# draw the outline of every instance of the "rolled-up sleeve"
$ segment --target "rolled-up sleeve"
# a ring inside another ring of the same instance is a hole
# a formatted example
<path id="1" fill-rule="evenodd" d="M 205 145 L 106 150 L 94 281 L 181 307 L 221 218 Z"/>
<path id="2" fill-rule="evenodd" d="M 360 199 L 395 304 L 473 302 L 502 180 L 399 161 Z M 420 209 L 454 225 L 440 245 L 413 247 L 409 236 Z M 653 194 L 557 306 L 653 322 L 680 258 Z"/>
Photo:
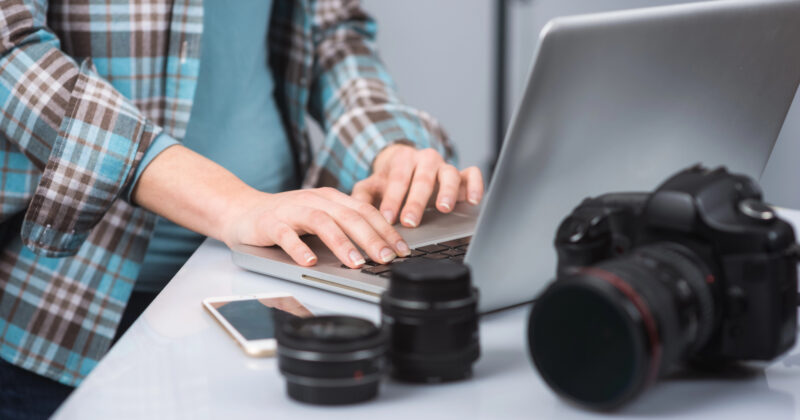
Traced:
<path id="1" fill-rule="evenodd" d="M 116 199 L 123 197 L 132 180 L 136 169 L 153 141 L 162 130 L 147 120 L 136 107 L 98 74 L 89 58 L 79 63 L 60 50 L 59 40 L 46 26 L 46 7 L 39 1 L 7 0 L 0 7 L 0 103 L 3 111 L 0 117 L 0 134 L 19 149 L 42 174 L 24 218 L 22 229 L 23 242 L 34 252 L 49 257 L 73 255 Z"/>
<path id="2" fill-rule="evenodd" d="M 135 171 L 132 179 L 123 192 L 123 196 L 130 202 L 133 202 L 132 194 L 135 189 L 141 175 L 151 162 L 162 152 L 166 149 L 174 145 L 180 144 L 180 142 L 169 135 L 165 132 L 162 131 L 153 141 L 149 148 L 146 151 L 142 159 L 139 163 Z"/>

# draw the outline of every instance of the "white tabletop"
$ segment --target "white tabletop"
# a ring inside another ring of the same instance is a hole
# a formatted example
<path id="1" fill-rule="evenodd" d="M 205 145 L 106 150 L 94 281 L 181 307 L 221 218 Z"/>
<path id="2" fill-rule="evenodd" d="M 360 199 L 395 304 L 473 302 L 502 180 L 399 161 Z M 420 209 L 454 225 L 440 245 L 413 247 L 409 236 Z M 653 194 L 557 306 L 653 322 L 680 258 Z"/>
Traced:
<path id="1" fill-rule="evenodd" d="M 205 297 L 272 292 L 289 292 L 311 307 L 361 316 L 377 321 L 380 315 L 377 305 L 241 270 L 232 264 L 228 249 L 220 242 L 207 240 L 131 328 L 56 413 L 56 419 L 266 419 L 299 418 L 352 419 L 369 417 L 373 419 L 558 418 L 587 418 L 608 416 L 582 410 L 557 399 L 540 379 L 529 361 L 525 341 L 528 308 L 521 308 L 485 318 L 480 325 L 482 356 L 475 366 L 475 376 L 470 380 L 456 383 L 414 386 L 385 380 L 377 400 L 347 407 L 317 407 L 294 402 L 285 395 L 284 382 L 278 371 L 275 359 L 248 358 L 200 306 Z M 800 418 L 800 345 L 764 369 L 712 378 L 688 374 L 660 381 L 637 400 L 616 414 L 629 418 L 675 417 L 705 419 Z M 800 227 L 800 212 L 782 210 L 782 215 Z"/>

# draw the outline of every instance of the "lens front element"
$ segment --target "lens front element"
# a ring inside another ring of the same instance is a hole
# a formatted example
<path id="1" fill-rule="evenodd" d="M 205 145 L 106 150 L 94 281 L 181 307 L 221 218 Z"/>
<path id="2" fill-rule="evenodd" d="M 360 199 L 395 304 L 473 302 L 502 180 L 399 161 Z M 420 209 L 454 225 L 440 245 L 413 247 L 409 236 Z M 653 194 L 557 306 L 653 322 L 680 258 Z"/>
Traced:
<path id="1" fill-rule="evenodd" d="M 646 378 L 648 358 L 645 333 L 634 320 L 635 308 L 624 308 L 620 306 L 621 296 L 613 296 L 616 292 L 612 286 L 600 283 L 591 288 L 581 285 L 565 284 L 548 291 L 548 296 L 535 304 L 529 325 L 529 344 L 534 362 L 547 383 L 560 394 L 578 402 L 601 409 L 610 408 L 632 397 L 643 384 Z"/>
<path id="2" fill-rule="evenodd" d="M 546 289 L 536 301 L 530 315 L 528 335 L 531 357 L 545 381 L 560 395 L 576 403 L 598 410 L 613 409 L 632 399 L 670 368 L 689 358 L 707 343 L 713 330 L 714 303 L 710 286 L 705 280 L 712 274 L 692 251 L 678 244 L 665 242 L 640 247 L 621 257 L 603 262 L 595 266 L 579 268 L 560 278 Z"/>

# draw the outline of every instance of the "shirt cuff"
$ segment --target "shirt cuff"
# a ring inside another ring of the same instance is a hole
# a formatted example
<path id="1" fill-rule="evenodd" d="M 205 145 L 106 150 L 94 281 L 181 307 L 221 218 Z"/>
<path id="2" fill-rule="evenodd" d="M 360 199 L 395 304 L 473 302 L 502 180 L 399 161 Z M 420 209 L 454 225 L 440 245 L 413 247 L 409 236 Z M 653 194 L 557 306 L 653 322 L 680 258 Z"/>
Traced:
<path id="1" fill-rule="evenodd" d="M 135 172 L 134 176 L 127 189 L 123 193 L 129 203 L 133 203 L 131 196 L 140 177 L 143 172 L 153 159 L 167 148 L 180 143 L 163 131 L 158 134 L 146 151 L 140 163 Z"/>

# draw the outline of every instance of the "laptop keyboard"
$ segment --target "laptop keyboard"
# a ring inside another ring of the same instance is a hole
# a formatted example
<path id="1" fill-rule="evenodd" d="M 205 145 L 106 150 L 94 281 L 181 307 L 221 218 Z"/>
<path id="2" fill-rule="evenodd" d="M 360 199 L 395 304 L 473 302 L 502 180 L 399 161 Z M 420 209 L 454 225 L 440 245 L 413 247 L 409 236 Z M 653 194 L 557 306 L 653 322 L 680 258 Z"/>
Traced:
<path id="1" fill-rule="evenodd" d="M 363 273 L 375 275 L 386 278 L 390 278 L 391 266 L 395 264 L 399 264 L 418 259 L 447 260 L 462 263 L 471 239 L 471 236 L 461 238 L 455 239 L 412 249 L 408 257 L 399 257 L 388 264 L 380 264 L 368 259 L 361 270 Z M 343 264 L 342 268 L 349 268 Z"/>

